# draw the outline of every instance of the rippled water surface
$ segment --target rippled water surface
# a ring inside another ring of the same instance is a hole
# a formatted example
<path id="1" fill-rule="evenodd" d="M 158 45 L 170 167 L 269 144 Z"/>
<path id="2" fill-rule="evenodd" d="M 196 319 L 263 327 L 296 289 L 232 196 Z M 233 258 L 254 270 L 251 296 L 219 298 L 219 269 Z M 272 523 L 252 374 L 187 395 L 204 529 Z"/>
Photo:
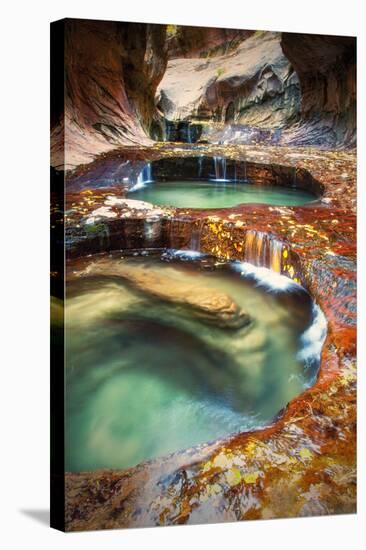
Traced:
<path id="1" fill-rule="evenodd" d="M 66 314 L 66 470 L 73 471 L 130 467 L 142 461 L 186 448 L 236 432 L 268 423 L 289 401 L 314 382 L 317 371 L 317 360 L 309 367 L 303 352 L 304 335 L 313 321 L 313 305 L 307 293 L 297 284 L 286 290 L 270 291 L 260 287 L 231 264 L 220 263 L 211 258 L 199 258 L 194 261 L 168 254 L 138 257 L 115 255 L 77 260 L 69 266 Z"/>
<path id="2" fill-rule="evenodd" d="M 298 206 L 315 200 L 314 195 L 302 190 L 276 186 L 261 186 L 243 182 L 233 183 L 221 181 L 182 181 L 154 182 L 148 183 L 128 193 L 128 197 L 164 206 L 203 208 L 225 208 L 244 203 L 262 203 L 283 206 Z"/>

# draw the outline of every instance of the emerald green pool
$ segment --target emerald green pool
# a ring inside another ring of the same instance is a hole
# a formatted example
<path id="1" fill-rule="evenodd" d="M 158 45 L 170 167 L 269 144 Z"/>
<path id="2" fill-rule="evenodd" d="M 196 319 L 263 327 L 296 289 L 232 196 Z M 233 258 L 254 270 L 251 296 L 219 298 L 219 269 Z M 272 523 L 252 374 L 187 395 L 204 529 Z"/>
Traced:
<path id="1" fill-rule="evenodd" d="M 247 277 L 239 264 L 224 263 L 208 257 L 189 258 L 172 253 L 143 256 L 124 256 L 117 254 L 74 261 L 69 267 L 66 311 L 66 471 L 77 471 L 131 467 L 147 459 L 164 455 L 269 423 L 289 401 L 313 383 L 317 374 L 320 350 L 316 349 L 310 366 L 303 353 L 308 329 L 314 322 L 312 298 L 298 285 L 283 283 L 274 289 L 259 287 L 254 279 Z M 275 274 L 275 282 L 282 276 Z"/>
<path id="2" fill-rule="evenodd" d="M 186 181 L 163 181 L 151 182 L 137 186 L 126 195 L 130 198 L 141 200 L 163 206 L 171 206 L 185 208 L 225 208 L 247 203 L 261 203 L 280 206 L 299 206 L 313 201 L 317 198 L 312 194 L 303 190 L 278 186 L 264 186 L 241 182 L 236 183 L 225 181 L 211 180 L 213 181 L 190 180 Z"/>

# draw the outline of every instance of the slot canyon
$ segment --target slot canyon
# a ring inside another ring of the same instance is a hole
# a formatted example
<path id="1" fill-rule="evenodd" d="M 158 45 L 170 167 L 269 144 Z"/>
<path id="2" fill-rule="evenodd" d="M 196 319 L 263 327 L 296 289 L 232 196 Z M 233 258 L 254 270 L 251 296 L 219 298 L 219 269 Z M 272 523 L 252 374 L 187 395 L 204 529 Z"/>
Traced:
<path id="1" fill-rule="evenodd" d="M 53 37 L 64 44 L 58 62 L 64 66 L 64 82 L 56 70 L 52 77 L 51 155 L 52 317 L 55 343 L 66 319 L 66 342 L 76 359 L 66 363 L 66 384 L 70 384 L 70 398 L 66 400 L 66 441 L 70 446 L 65 477 L 66 527 L 69 531 L 354 513 L 356 509 L 356 40 L 351 37 L 67 19 L 58 26 Z M 138 396 L 140 407 L 134 426 L 141 439 L 127 438 L 128 426 L 119 425 L 120 407 L 134 411 L 134 403 L 124 390 L 127 379 Z M 156 376 L 147 368 L 135 371 L 129 363 L 117 371 L 118 359 L 134 343 L 135 363 L 141 364 L 160 347 Z M 57 258 L 65 242 L 66 305 L 63 309 L 63 276 Z M 121 449 L 116 426 L 123 434 L 129 454 L 119 461 Z M 169 372 L 170 356 L 182 367 L 174 379 Z M 89 374 L 89 346 L 99 348 Z M 167 447 L 157 435 L 165 430 L 173 444 Z M 165 414 L 166 420 L 157 433 L 154 421 Z M 197 372 L 199 387 L 194 386 L 192 372 Z M 104 418 L 108 433 L 95 419 Z M 90 409 L 79 408 L 90 397 Z M 107 455 L 107 448 L 113 449 L 113 461 Z"/>

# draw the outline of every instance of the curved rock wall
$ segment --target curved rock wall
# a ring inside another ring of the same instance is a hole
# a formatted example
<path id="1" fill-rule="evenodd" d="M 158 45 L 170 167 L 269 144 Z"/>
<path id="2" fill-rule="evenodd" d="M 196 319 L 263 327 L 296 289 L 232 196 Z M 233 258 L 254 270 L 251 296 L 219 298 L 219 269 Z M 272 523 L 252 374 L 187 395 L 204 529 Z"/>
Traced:
<path id="1" fill-rule="evenodd" d="M 297 118 L 300 106 L 299 84 L 297 77 L 282 50 L 280 33 L 256 32 L 239 44 L 236 49 L 227 53 L 205 59 L 195 58 L 178 58 L 170 60 L 163 78 L 158 88 L 157 97 L 158 108 L 168 120 L 205 119 L 209 121 L 232 122 L 267 128 L 280 127 Z"/>
<path id="2" fill-rule="evenodd" d="M 330 145 L 355 145 L 356 139 L 356 39 L 352 37 L 333 36 L 287 33 L 282 33 L 281 45 L 284 53 L 292 64 L 300 80 L 301 94 L 301 120 L 303 124 L 287 142 L 291 143 L 304 144 L 310 143 L 321 144 L 325 141 Z"/>
<path id="3" fill-rule="evenodd" d="M 65 20 L 65 97 L 64 112 L 52 112 L 52 166 L 71 168 L 91 161 L 98 155 L 121 145 L 152 145 L 151 135 L 158 140 L 164 139 L 163 117 L 170 121 L 206 120 L 202 136 L 209 142 L 252 143 L 263 142 L 286 145 L 313 145 L 329 147 L 354 146 L 356 141 L 356 39 L 344 37 L 202 28 L 83 20 Z"/>
<path id="4" fill-rule="evenodd" d="M 202 50 L 192 50 L 190 31 L 179 31 L 180 49 L 175 46 L 165 74 L 159 86 L 157 96 L 158 108 L 168 120 L 206 119 L 209 124 L 204 134 L 208 141 L 243 143 L 263 141 L 288 145 L 314 145 L 328 147 L 354 146 L 356 142 L 356 39 L 349 37 L 285 33 L 256 32 L 235 37 L 228 35 L 224 44 L 225 36 L 212 33 L 197 33 L 201 29 L 196 29 L 197 43 Z M 184 37 L 187 41 L 186 51 L 182 44 Z M 206 40 L 206 51 L 202 54 L 204 40 Z M 212 50 L 215 37 L 218 45 Z M 215 126 L 214 122 L 219 122 L 225 126 Z M 267 134 L 263 134 L 262 130 L 272 130 Z"/>
<path id="5" fill-rule="evenodd" d="M 147 136 L 154 118 L 157 117 L 154 101 L 156 88 L 164 72 L 166 64 L 166 56 L 165 25 L 156 25 L 80 20 L 65 20 L 65 96 L 64 113 L 52 113 L 56 122 L 52 130 L 52 159 L 54 167 L 63 165 L 63 148 L 65 139 L 65 165 L 69 168 L 89 161 L 97 154 L 108 150 L 122 144 L 147 144 L 151 142 Z"/>

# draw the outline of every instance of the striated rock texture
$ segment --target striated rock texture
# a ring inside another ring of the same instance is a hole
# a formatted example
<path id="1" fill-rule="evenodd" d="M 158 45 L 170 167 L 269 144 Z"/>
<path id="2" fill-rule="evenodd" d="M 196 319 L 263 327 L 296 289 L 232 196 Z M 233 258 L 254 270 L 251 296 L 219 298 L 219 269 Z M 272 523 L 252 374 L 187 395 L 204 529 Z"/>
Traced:
<path id="1" fill-rule="evenodd" d="M 279 127 L 296 120 L 300 105 L 300 93 L 298 79 L 281 48 L 281 33 L 256 32 L 237 46 L 233 51 L 205 59 L 195 58 L 179 58 L 170 60 L 163 78 L 158 88 L 157 105 L 166 118 L 170 120 L 195 118 L 225 122 L 233 122 L 267 128 Z"/>
<path id="2" fill-rule="evenodd" d="M 236 48 L 238 44 L 253 34 L 256 31 L 246 30 L 200 27 L 188 26 L 178 26 L 168 25 L 167 33 L 168 55 L 169 59 L 180 58 L 191 58 L 198 57 L 202 58 L 227 53 Z"/>
<path id="3" fill-rule="evenodd" d="M 150 135 L 160 141 L 164 136 L 163 116 L 169 121 L 206 121 L 201 139 L 216 143 L 224 142 L 244 144 L 262 142 L 285 145 L 315 145 L 325 147 L 354 146 L 356 141 L 356 73 L 356 39 L 344 37 L 173 26 L 66 19 L 64 23 L 65 103 L 52 113 L 52 163 L 54 167 L 70 169 L 93 160 L 99 154 L 120 146 L 151 145 Z"/>
<path id="4" fill-rule="evenodd" d="M 65 160 L 65 165 L 70 168 L 93 159 L 96 154 L 109 150 L 119 145 L 148 144 L 151 140 L 147 137 L 154 119 L 157 115 L 154 103 L 155 91 L 166 67 L 165 25 L 153 25 L 99 21 L 65 20 L 64 24 L 65 86 L 64 112 L 53 113 L 52 144 L 52 166 L 62 166 Z"/>
<path id="5" fill-rule="evenodd" d="M 356 167 L 354 151 L 321 151 L 315 148 L 232 146 L 206 146 L 207 153 L 227 155 L 238 160 L 247 160 L 270 166 L 281 164 L 293 168 L 295 176 L 300 168 L 308 171 L 324 188 L 323 199 L 303 207 L 274 207 L 262 204 L 239 206 L 229 209 L 205 211 L 184 209 L 166 210 L 165 216 L 149 221 L 155 240 L 151 242 L 146 226 L 149 214 L 139 209 L 129 211 L 118 207 L 115 199 L 111 207 L 111 189 L 85 188 L 79 193 L 68 193 L 68 216 L 65 222 L 71 245 L 81 237 L 82 225 L 87 226 L 87 214 L 102 206 L 110 206 L 115 216 L 104 217 L 93 233 L 86 235 L 81 255 L 124 248 L 129 240 L 129 247 L 164 246 L 191 249 L 192 222 L 200 227 L 199 249 L 221 258 L 247 260 L 247 234 L 266 233 L 281 243 L 281 272 L 293 280 L 300 280 L 322 309 L 328 324 L 327 337 L 323 348 L 319 376 L 314 386 L 290 402 L 285 410 L 266 429 L 243 433 L 142 464 L 127 470 L 106 470 L 66 474 L 66 516 L 67 530 L 185 524 L 352 513 L 356 510 L 356 188 Z M 146 150 L 148 158 L 177 156 L 166 144 L 164 149 Z M 121 194 L 121 187 L 114 186 L 113 194 Z M 195 155 L 193 151 L 187 147 L 185 155 Z M 114 162 L 118 165 L 122 160 L 115 154 Z M 122 156 L 123 161 L 132 151 L 125 151 Z"/>
<path id="6" fill-rule="evenodd" d="M 218 39 L 224 40 L 224 36 L 206 33 L 199 34 L 196 29 L 200 57 L 207 57 L 203 62 L 190 44 L 191 38 L 189 32 L 180 31 L 179 36 L 181 47 L 174 50 L 157 94 L 158 107 L 168 120 L 204 119 L 210 123 L 204 131 L 203 138 L 210 142 L 255 143 L 259 141 L 275 144 L 314 145 L 326 147 L 355 146 L 356 140 L 356 39 L 352 37 L 329 36 L 287 33 L 274 33 L 258 31 L 247 35 L 227 36 L 226 48 Z M 212 49 L 214 36 L 218 42 L 216 49 Z M 208 49 L 202 54 L 204 38 Z M 188 51 L 181 45 L 185 37 Z"/>
<path id="7" fill-rule="evenodd" d="M 282 33 L 281 45 L 284 53 L 292 64 L 300 80 L 301 94 L 301 124 L 299 130 L 293 134 L 287 143 L 307 144 L 311 143 L 319 145 L 326 143 L 330 145 L 355 145 L 356 139 L 356 38 L 350 37 L 286 33 Z"/>

